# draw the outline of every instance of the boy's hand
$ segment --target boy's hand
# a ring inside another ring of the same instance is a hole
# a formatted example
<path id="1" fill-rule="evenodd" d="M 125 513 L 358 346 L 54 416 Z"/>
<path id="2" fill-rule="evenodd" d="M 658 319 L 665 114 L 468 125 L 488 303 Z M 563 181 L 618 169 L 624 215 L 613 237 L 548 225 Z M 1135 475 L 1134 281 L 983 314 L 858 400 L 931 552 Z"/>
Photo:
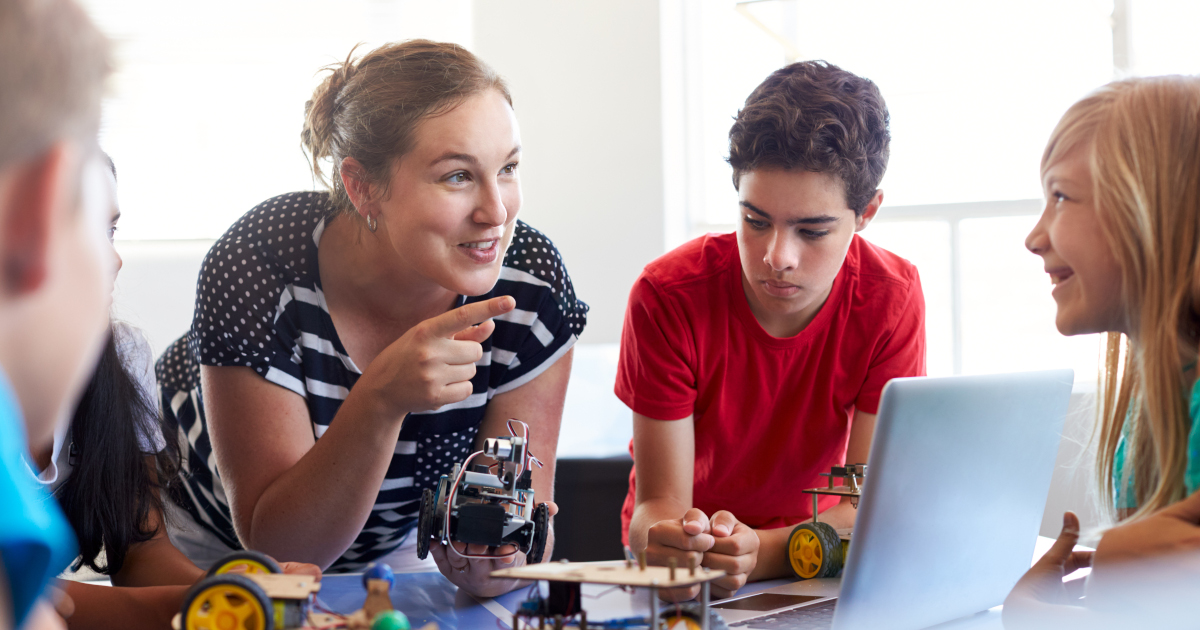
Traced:
<path id="1" fill-rule="evenodd" d="M 714 538 L 709 531 L 709 519 L 701 510 L 693 508 L 688 510 L 682 518 L 660 521 L 648 529 L 646 554 L 648 564 L 667 567 L 668 558 L 674 557 L 680 567 L 687 567 L 690 559 L 700 564 L 704 552 L 711 548 L 714 542 Z"/>
<path id="2" fill-rule="evenodd" d="M 695 562 L 698 566 L 702 565 L 705 552 L 712 548 L 715 539 L 710 530 L 708 517 L 699 509 L 693 508 L 688 510 L 682 518 L 659 521 L 648 529 L 646 555 L 648 564 L 659 566 L 667 566 L 670 558 L 675 558 L 679 567 L 686 569 L 690 562 Z M 660 595 L 665 599 L 678 602 L 693 599 L 699 592 L 699 585 L 690 588 L 670 589 L 660 589 Z"/>
<path id="3" fill-rule="evenodd" d="M 717 511 L 709 522 L 709 529 L 714 539 L 713 545 L 704 555 L 702 566 L 717 570 L 725 571 L 727 575 L 712 582 L 712 594 L 719 599 L 733 596 L 745 583 L 757 564 L 760 541 L 756 532 L 748 526 L 742 523 L 729 511 Z"/>

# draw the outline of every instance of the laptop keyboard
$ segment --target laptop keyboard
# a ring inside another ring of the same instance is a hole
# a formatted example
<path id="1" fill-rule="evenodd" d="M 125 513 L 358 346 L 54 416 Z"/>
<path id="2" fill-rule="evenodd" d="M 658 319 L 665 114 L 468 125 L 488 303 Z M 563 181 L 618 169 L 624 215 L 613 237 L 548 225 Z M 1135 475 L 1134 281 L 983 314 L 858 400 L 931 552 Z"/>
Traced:
<path id="1" fill-rule="evenodd" d="M 792 609 L 779 613 L 731 624 L 731 627 L 743 627 L 755 630 L 828 630 L 832 627 L 832 623 L 836 600 L 829 600 L 819 604 Z"/>

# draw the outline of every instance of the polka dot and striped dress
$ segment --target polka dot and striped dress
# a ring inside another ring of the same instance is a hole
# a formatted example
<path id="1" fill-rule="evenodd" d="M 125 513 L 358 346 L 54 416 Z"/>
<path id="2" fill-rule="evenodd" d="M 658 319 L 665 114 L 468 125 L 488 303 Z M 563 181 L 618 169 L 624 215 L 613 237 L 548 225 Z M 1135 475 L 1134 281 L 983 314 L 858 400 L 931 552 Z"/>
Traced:
<path id="1" fill-rule="evenodd" d="M 156 366 L 164 415 L 176 421 L 184 460 L 178 502 L 206 532 L 232 549 L 241 548 L 233 529 L 227 497 L 212 452 L 202 401 L 198 366 L 248 366 L 268 381 L 299 394 L 306 402 L 315 438 L 320 439 L 361 373 L 342 345 L 327 308 L 317 266 L 317 250 L 330 208 L 326 193 L 302 192 L 282 195 L 260 204 L 238 220 L 210 250 L 201 269 L 192 329 L 165 351 Z M 459 305 L 508 294 L 516 300 L 516 309 L 496 319 L 495 333 L 482 344 L 484 353 L 472 382 L 474 393 L 464 401 L 419 414 L 420 422 L 405 422 L 370 516 L 351 547 L 330 567 L 331 571 L 353 571 L 397 548 L 415 525 L 421 493 L 470 453 L 491 396 L 512 390 L 534 379 L 572 347 L 585 325 L 588 306 L 577 298 L 559 253 L 547 237 L 519 220 L 496 284 L 488 294 L 459 298 Z"/>

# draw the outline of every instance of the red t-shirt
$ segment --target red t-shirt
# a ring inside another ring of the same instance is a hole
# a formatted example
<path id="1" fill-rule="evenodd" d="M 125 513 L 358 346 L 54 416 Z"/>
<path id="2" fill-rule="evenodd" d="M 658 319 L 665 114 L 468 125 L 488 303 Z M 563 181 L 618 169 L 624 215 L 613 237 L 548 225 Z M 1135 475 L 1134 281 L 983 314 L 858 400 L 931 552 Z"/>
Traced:
<path id="1" fill-rule="evenodd" d="M 633 411 L 654 419 L 677 420 L 694 414 L 695 446 L 693 505 L 708 514 L 724 509 L 754 528 L 780 528 L 811 518 L 811 497 L 800 490 L 827 484 L 818 474 L 843 464 L 854 410 L 876 414 L 883 386 L 894 377 L 925 375 L 924 301 L 917 270 L 911 263 L 855 235 L 825 304 L 805 329 L 792 338 L 772 338 L 756 320 L 745 297 L 736 234 L 710 234 L 689 242 L 648 264 L 632 289 L 625 318 L 615 392 Z M 622 513 L 625 543 L 635 503 L 636 466 Z M 838 497 L 822 497 L 819 511 L 836 505 Z"/>

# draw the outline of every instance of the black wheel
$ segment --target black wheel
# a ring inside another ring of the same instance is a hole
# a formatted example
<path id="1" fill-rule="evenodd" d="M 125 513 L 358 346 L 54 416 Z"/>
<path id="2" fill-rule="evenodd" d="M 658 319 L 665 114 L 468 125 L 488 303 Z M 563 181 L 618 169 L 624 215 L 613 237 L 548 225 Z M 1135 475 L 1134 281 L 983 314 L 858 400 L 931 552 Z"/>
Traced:
<path id="1" fill-rule="evenodd" d="M 795 527 L 789 537 L 788 556 L 793 573 L 801 579 L 825 578 L 834 577 L 842 570 L 844 561 L 842 545 L 839 535 L 831 525 L 821 522 L 806 522 Z"/>
<path id="2" fill-rule="evenodd" d="M 537 506 L 534 510 L 532 519 L 534 526 L 534 530 L 530 547 L 527 553 L 527 564 L 533 564 L 542 562 L 548 536 L 549 526 L 549 513 L 547 504 L 543 503 Z"/>
<path id="3" fill-rule="evenodd" d="M 274 609 L 271 600 L 260 586 L 249 577 L 234 573 L 226 573 L 203 578 L 191 588 L 185 596 L 181 612 L 181 630 L 274 630 Z"/>
<path id="4" fill-rule="evenodd" d="M 227 555 L 208 569 L 205 576 L 211 576 L 229 573 L 258 574 L 277 574 L 283 572 L 281 567 L 273 558 L 261 552 L 250 550 L 240 550 Z"/>
<path id="5" fill-rule="evenodd" d="M 423 492 L 418 518 L 417 531 L 417 554 L 419 559 L 423 560 L 427 557 L 434 529 L 434 524 L 437 514 L 434 492 L 427 487 Z"/>

